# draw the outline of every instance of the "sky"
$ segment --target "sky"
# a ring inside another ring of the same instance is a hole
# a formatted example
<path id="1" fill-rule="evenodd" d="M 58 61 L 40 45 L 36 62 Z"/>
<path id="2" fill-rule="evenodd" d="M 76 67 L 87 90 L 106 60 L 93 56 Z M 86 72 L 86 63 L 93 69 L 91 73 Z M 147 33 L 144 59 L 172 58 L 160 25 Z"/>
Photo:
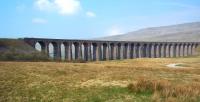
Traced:
<path id="1" fill-rule="evenodd" d="M 149 27 L 161 26 L 177 24 L 185 23 L 190 22 L 200 22 L 200 0 L 0 0 L 0 38 L 22 38 L 26 37 L 45 38 L 72 39 L 88 39 L 114 35 L 122 34 L 144 28 Z"/>

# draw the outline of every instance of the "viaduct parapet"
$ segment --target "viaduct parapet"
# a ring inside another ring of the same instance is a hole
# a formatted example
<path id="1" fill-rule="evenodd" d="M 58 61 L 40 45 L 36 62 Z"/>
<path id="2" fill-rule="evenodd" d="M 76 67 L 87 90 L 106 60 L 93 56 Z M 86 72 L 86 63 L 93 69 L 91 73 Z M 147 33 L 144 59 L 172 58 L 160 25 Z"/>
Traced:
<path id="1" fill-rule="evenodd" d="M 126 41 L 108 41 L 88 40 L 78 40 L 58 39 L 53 39 L 33 38 L 24 38 L 24 41 L 30 45 L 34 48 L 35 48 L 36 44 L 40 44 L 41 48 L 41 51 L 49 55 L 49 44 L 51 43 L 53 46 L 53 52 L 54 59 L 61 59 L 61 47 L 62 43 L 64 45 L 65 59 L 70 61 L 75 60 L 95 61 L 100 60 L 110 60 L 123 59 L 144 58 L 163 58 L 178 57 L 182 57 L 192 55 L 196 55 L 197 53 L 196 49 L 200 44 L 199 42 L 146 42 Z"/>

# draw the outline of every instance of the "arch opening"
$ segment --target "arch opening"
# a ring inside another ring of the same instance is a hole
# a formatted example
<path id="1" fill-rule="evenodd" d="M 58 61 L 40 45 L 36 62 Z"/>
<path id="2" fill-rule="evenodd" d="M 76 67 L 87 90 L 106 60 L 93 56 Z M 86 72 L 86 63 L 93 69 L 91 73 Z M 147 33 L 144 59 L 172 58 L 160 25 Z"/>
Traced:
<path id="1" fill-rule="evenodd" d="M 88 46 L 88 44 L 87 43 L 83 43 L 81 47 L 82 47 L 82 59 L 86 61 L 88 61 L 89 56 L 88 51 L 89 51 Z"/>
<path id="2" fill-rule="evenodd" d="M 147 50 L 148 52 L 147 48 L 147 44 L 144 44 L 143 46 L 143 50 L 142 57 L 146 58 L 147 56 Z"/>
<path id="3" fill-rule="evenodd" d="M 130 58 L 133 59 L 134 57 L 134 44 L 131 44 L 130 53 Z"/>
<path id="4" fill-rule="evenodd" d="M 55 59 L 56 57 L 56 50 L 57 46 L 55 42 L 50 42 L 49 45 L 49 54 L 50 58 Z"/>
<path id="5" fill-rule="evenodd" d="M 111 43 L 110 46 L 110 59 L 113 60 L 114 58 L 115 51 L 113 50 L 115 50 L 114 47 L 114 43 Z"/>
<path id="6" fill-rule="evenodd" d="M 154 47 L 154 58 L 158 58 L 158 51 L 159 53 L 158 48 L 158 44 L 155 44 Z"/>
<path id="7" fill-rule="evenodd" d="M 66 60 L 65 55 L 65 47 L 63 43 L 61 45 L 61 60 Z"/>
<path id="8" fill-rule="evenodd" d="M 152 56 L 152 44 L 147 45 L 149 46 L 148 49 L 148 57 L 151 58 Z"/>
<path id="9" fill-rule="evenodd" d="M 128 58 L 128 44 L 126 42 L 124 45 L 123 54 L 123 58 L 126 59 Z"/>
<path id="10" fill-rule="evenodd" d="M 105 43 L 103 43 L 103 50 L 102 48 L 103 52 L 102 50 L 103 54 L 102 52 L 103 60 L 106 60 L 108 56 L 107 57 L 108 53 L 107 51 L 108 49 L 108 45 Z"/>
<path id="11" fill-rule="evenodd" d="M 36 50 L 41 52 L 45 52 L 46 48 L 46 46 L 44 42 L 40 41 L 39 41 L 35 43 L 35 48 Z"/>
<path id="12" fill-rule="evenodd" d="M 80 51 L 79 44 L 78 42 L 74 42 L 72 46 L 73 55 L 73 59 L 76 60 L 78 60 L 80 56 L 80 52 L 78 51 Z"/>
<path id="13" fill-rule="evenodd" d="M 97 59 L 97 44 L 96 43 L 92 43 L 92 55 L 93 61 L 96 61 Z"/>
<path id="14" fill-rule="evenodd" d="M 140 58 L 141 57 L 140 53 L 141 55 L 140 49 L 141 51 L 140 47 L 141 47 L 139 43 L 136 45 L 136 58 Z"/>
<path id="15" fill-rule="evenodd" d="M 159 44 L 158 47 L 159 47 L 158 54 L 158 58 L 161 58 L 162 57 L 163 49 L 162 50 L 163 44 Z"/>
<path id="16" fill-rule="evenodd" d="M 121 44 L 119 42 L 117 45 L 117 59 L 121 59 Z"/>

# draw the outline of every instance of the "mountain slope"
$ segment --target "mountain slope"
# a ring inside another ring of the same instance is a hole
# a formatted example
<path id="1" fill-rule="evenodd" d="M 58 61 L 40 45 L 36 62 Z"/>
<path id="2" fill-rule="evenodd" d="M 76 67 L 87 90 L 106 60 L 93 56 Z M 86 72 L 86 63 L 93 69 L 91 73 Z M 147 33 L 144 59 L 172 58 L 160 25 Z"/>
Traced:
<path id="1" fill-rule="evenodd" d="M 111 40 L 128 41 L 196 41 L 200 42 L 200 22 L 195 22 L 191 23 L 188 23 L 175 25 L 167 26 L 158 27 L 154 27 L 143 29 L 136 31 L 127 33 L 127 34 L 112 36 L 100 38 L 97 40 Z"/>
<path id="2" fill-rule="evenodd" d="M 48 56 L 44 54 L 37 51 L 33 48 L 23 41 L 23 39 L 1 39 L 0 37 L 0 62 L 1 60 L 8 61 L 44 61 L 48 60 Z"/>

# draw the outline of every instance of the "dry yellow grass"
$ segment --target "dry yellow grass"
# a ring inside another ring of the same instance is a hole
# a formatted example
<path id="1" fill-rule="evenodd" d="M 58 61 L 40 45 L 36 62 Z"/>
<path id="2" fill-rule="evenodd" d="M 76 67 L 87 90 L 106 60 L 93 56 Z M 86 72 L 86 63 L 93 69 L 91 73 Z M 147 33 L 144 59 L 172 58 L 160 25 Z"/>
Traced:
<path id="1" fill-rule="evenodd" d="M 118 61 L 99 62 L 81 63 L 70 63 L 48 62 L 0 62 L 0 101 L 14 101 L 18 102 L 25 101 L 53 101 L 76 102 L 97 102 L 101 101 L 116 102 L 116 101 L 121 102 L 134 102 L 132 101 L 140 102 L 159 101 L 163 101 L 163 97 L 168 92 L 156 90 L 152 93 L 145 93 L 129 92 L 127 86 L 131 83 L 137 83 L 141 78 L 145 78 L 145 80 L 149 80 L 150 84 L 156 85 L 159 83 L 160 87 L 165 88 L 169 88 L 169 90 L 174 90 L 176 95 L 193 95 L 190 97 L 188 96 L 184 101 L 198 102 L 200 99 L 199 95 L 199 91 L 195 93 L 199 88 L 200 80 L 200 60 L 199 56 L 194 58 L 180 58 L 158 59 L 138 59 Z M 169 95 L 164 99 L 172 102 L 175 101 L 180 101 L 181 98 L 175 97 L 169 91 Z M 184 63 L 181 65 L 185 68 L 169 68 L 165 66 L 172 63 Z M 142 85 L 146 86 L 141 81 L 141 88 L 145 88 Z M 195 85 L 191 85 L 191 83 L 196 83 Z M 180 94 L 185 93 L 191 92 L 188 94 Z M 148 87 L 143 90 L 145 90 L 149 88 L 148 84 Z"/>
<path id="2" fill-rule="evenodd" d="M 200 91 L 200 83 L 198 82 L 192 82 L 188 84 L 173 84 L 171 83 L 167 80 L 150 80 L 147 78 L 140 78 L 142 79 L 138 79 L 136 83 L 132 83 L 128 85 L 129 90 L 138 93 L 145 92 L 149 92 L 153 94 L 152 99 L 156 101 L 162 101 L 160 100 L 167 102 L 172 98 L 176 99 L 176 101 L 185 102 L 189 102 L 193 101 L 197 102 L 199 101 Z"/>

